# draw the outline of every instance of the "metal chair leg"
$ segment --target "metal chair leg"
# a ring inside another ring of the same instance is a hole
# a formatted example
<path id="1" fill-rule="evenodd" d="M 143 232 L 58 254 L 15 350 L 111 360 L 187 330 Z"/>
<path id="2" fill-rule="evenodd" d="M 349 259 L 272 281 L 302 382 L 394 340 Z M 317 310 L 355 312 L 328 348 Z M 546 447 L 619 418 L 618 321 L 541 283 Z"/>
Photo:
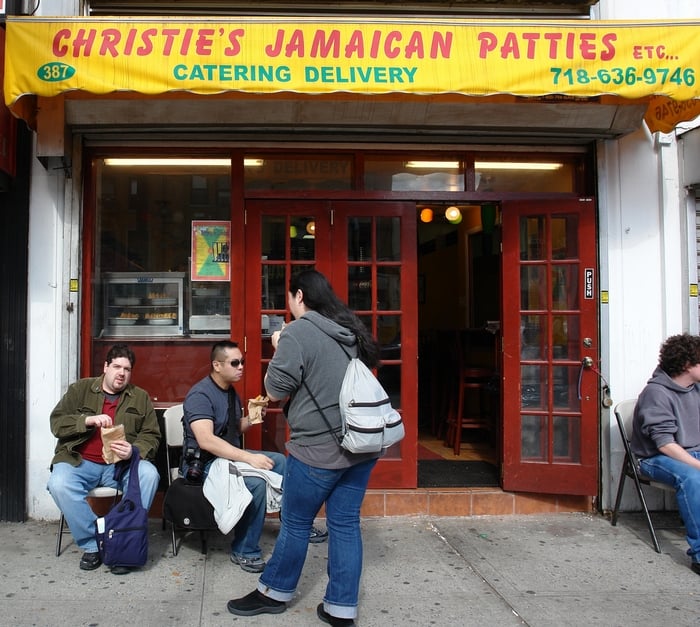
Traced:
<path id="1" fill-rule="evenodd" d="M 640 500 L 642 504 L 646 519 L 647 524 L 656 553 L 661 553 L 661 551 L 647 505 L 641 486 L 639 479 L 635 473 L 633 477 Z"/>
<path id="2" fill-rule="evenodd" d="M 59 528 L 57 533 L 56 550 L 56 557 L 59 557 L 61 552 L 62 537 L 64 528 L 65 519 L 63 514 L 61 513 L 59 521 Z"/>
<path id="3" fill-rule="evenodd" d="M 619 511 L 619 507 L 621 502 L 624 486 L 626 479 L 627 475 L 625 471 L 627 460 L 625 460 L 625 464 L 623 464 L 623 470 L 622 470 L 618 486 L 617 494 L 614 508 L 612 513 L 611 522 L 612 526 L 616 526 L 618 518 Z"/>
<path id="4" fill-rule="evenodd" d="M 176 533 L 175 524 L 171 522 L 171 526 L 172 548 L 172 552 L 174 557 L 177 556 L 178 551 L 176 541 Z"/>

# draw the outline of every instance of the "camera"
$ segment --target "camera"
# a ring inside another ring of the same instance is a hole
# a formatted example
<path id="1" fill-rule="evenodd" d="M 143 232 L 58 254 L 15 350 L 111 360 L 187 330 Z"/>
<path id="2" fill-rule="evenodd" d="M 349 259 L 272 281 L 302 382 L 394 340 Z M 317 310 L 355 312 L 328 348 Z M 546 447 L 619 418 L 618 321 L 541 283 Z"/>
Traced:
<path id="1" fill-rule="evenodd" d="M 204 468 L 205 465 L 201 453 L 201 449 L 197 448 L 188 448 L 185 453 L 185 460 L 187 464 L 187 470 L 184 478 L 191 483 L 201 484 L 203 482 Z"/>

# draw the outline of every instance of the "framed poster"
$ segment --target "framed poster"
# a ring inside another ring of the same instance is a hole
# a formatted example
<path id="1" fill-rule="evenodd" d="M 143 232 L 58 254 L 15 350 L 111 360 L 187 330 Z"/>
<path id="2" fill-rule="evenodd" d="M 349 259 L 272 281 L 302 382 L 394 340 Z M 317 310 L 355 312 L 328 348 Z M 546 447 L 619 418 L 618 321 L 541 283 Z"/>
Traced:
<path id="1" fill-rule="evenodd" d="M 230 281 L 230 245 L 231 225 L 230 221 L 192 221 L 191 254 L 191 281 Z"/>

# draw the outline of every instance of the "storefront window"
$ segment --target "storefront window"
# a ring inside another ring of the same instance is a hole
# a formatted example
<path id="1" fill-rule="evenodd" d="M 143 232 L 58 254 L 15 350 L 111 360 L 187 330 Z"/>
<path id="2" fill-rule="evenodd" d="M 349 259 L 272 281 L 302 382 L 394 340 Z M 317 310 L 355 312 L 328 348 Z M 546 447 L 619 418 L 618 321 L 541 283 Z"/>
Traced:
<path id="1" fill-rule="evenodd" d="M 150 338 L 228 334 L 230 330 L 230 273 L 229 269 L 231 177 L 229 160 L 167 159 L 120 159 L 100 159 L 96 164 L 96 202 L 93 281 L 93 336 L 101 338 L 125 337 Z"/>
<path id="2" fill-rule="evenodd" d="M 364 185 L 366 190 L 389 191 L 441 191 L 445 192 L 464 191 L 464 178 L 462 162 L 455 159 L 430 160 L 426 159 L 417 160 L 378 158 L 367 158 L 364 165 Z"/>
<path id="3" fill-rule="evenodd" d="M 245 171 L 245 189 L 249 191 L 258 189 L 273 190 L 348 190 L 353 188 L 353 159 L 349 156 L 327 155 L 319 156 L 297 155 L 291 154 L 282 156 L 246 156 L 244 161 Z"/>
<path id="4" fill-rule="evenodd" d="M 479 192 L 506 192 L 533 193 L 545 190 L 550 193 L 570 193 L 575 191 L 574 169 L 573 164 L 561 161 L 529 158 L 519 158 L 495 159 L 488 157 L 480 157 L 474 162 L 475 176 L 475 189 Z"/>

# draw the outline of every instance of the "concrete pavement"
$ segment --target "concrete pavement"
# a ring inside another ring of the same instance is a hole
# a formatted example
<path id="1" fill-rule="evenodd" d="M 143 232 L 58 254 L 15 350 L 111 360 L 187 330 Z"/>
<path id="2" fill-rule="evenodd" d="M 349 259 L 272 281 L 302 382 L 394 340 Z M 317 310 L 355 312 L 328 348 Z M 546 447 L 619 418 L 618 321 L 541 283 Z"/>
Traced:
<path id="1" fill-rule="evenodd" d="M 654 553 L 641 514 L 623 514 L 616 528 L 602 516 L 581 514 L 431 518 L 364 518 L 364 567 L 358 624 L 362 627 L 456 625 L 469 627 L 523 625 L 535 627 L 661 625 L 687 626 L 700 624 L 700 578 L 689 569 L 683 530 L 678 528 L 678 516 L 663 514 L 663 522 L 675 527 L 658 531 L 663 553 Z M 192 533 L 184 539 L 177 557 L 171 555 L 170 534 L 152 519 L 149 562 L 143 570 L 124 576 L 113 576 L 105 566 L 91 573 L 78 570 L 80 553 L 67 535 L 61 557 L 54 557 L 56 522 L 0 523 L 0 553 L 3 565 L 0 577 L 0 624 L 18 626 L 88 625 L 101 627 L 122 625 L 259 626 L 322 625 L 314 613 L 325 589 L 327 544 L 311 545 L 297 595 L 284 614 L 244 618 L 233 616 L 226 610 L 226 601 L 252 591 L 258 578 L 229 563 L 227 537 L 211 532 L 207 558 L 199 552 L 199 537 Z M 262 540 L 263 549 L 268 556 L 277 532 L 277 520 L 268 521 Z"/>

